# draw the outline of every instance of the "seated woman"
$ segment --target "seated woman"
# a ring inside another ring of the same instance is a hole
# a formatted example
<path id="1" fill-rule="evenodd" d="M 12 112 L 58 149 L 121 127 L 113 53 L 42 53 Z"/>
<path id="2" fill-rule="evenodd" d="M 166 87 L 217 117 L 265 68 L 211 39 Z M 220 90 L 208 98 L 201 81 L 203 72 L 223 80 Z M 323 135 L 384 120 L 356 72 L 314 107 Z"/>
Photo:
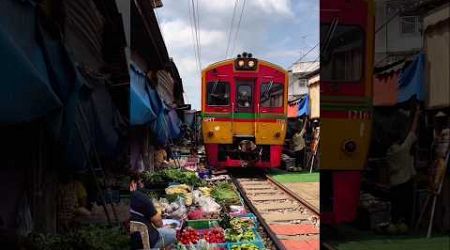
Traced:
<path id="1" fill-rule="evenodd" d="M 157 212 L 151 199 L 146 195 L 140 191 L 138 189 L 139 178 L 133 178 L 133 179 L 130 185 L 131 200 L 130 205 L 130 212 L 131 216 L 130 220 L 133 221 L 141 222 L 147 225 L 148 229 L 150 244 L 151 248 L 165 248 L 177 242 L 176 236 L 176 232 L 174 229 L 168 228 L 163 227 L 163 223 L 162 219 L 161 214 Z"/>

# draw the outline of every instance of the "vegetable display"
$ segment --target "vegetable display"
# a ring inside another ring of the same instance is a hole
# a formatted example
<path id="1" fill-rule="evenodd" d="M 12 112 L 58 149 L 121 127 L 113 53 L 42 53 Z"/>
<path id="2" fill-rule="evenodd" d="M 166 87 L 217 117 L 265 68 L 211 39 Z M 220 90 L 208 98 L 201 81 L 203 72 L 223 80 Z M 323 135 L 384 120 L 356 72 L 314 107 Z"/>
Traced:
<path id="1" fill-rule="evenodd" d="M 209 243 L 224 243 L 225 241 L 225 236 L 223 230 L 221 229 L 216 228 L 209 231 L 205 234 L 205 240 Z"/>
<path id="2" fill-rule="evenodd" d="M 170 182 L 176 182 L 184 184 L 191 186 L 197 187 L 206 185 L 206 183 L 197 176 L 196 173 L 188 171 L 183 171 L 179 169 L 165 169 L 165 170 L 154 172 L 147 171 L 143 172 L 143 179 L 145 184 L 149 186 L 159 184 Z"/>
<path id="3" fill-rule="evenodd" d="M 200 237 L 199 233 L 195 230 L 190 228 L 187 228 L 179 234 L 177 238 L 182 244 L 186 245 L 193 244 L 197 244 L 198 240 L 199 242 Z"/>
<path id="4" fill-rule="evenodd" d="M 211 193 L 212 197 L 219 203 L 227 207 L 230 205 L 234 205 L 239 204 L 241 203 L 238 195 L 234 188 L 231 184 L 224 182 L 225 183 L 220 183 L 216 185 L 213 189 Z"/>

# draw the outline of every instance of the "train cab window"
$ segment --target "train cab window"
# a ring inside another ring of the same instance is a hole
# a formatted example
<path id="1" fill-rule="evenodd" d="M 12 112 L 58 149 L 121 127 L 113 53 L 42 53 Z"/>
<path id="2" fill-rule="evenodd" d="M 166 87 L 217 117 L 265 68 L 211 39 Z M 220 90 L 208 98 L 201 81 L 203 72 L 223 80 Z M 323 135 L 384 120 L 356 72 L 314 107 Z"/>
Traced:
<path id="1" fill-rule="evenodd" d="M 283 85 L 279 83 L 267 82 L 269 83 L 263 83 L 261 86 L 261 94 L 260 99 L 261 107 L 282 107 L 283 103 Z"/>
<path id="2" fill-rule="evenodd" d="M 352 26 L 338 25 L 330 31 L 330 25 L 326 24 L 322 24 L 320 29 L 321 31 L 321 37 L 325 37 L 325 39 L 321 41 L 321 60 L 320 62 L 321 66 L 320 75 L 322 81 L 331 81 L 356 82 L 360 80 L 362 76 L 364 52 L 364 33 L 358 26 Z"/>
<path id="3" fill-rule="evenodd" d="M 209 82 L 207 86 L 207 95 L 208 93 L 207 101 L 207 105 L 214 106 L 228 106 L 230 103 L 230 87 L 228 82 Z"/>
<path id="4" fill-rule="evenodd" d="M 251 108 L 252 104 L 252 89 L 251 85 L 247 84 L 238 83 L 237 92 L 237 99 L 238 107 L 241 108 Z"/>

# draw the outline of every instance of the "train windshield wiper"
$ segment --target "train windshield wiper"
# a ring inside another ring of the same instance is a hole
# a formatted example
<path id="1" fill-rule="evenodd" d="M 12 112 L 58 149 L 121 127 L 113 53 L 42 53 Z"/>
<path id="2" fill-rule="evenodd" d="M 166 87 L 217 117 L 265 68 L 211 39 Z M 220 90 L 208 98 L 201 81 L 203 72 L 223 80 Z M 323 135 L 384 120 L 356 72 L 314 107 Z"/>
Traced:
<path id="1" fill-rule="evenodd" d="M 268 98 L 269 96 L 270 90 L 272 89 L 273 85 L 273 81 L 272 79 L 269 83 L 269 85 L 264 94 L 264 97 Z"/>

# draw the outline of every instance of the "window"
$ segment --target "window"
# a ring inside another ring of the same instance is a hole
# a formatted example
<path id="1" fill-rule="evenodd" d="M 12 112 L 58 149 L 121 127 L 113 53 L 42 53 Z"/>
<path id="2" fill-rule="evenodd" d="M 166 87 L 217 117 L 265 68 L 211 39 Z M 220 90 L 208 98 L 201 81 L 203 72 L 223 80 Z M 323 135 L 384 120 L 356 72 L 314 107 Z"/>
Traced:
<path id="1" fill-rule="evenodd" d="M 306 79 L 299 79 L 299 86 L 300 88 L 304 88 L 307 87 L 308 80 Z"/>
<path id="2" fill-rule="evenodd" d="M 353 26 L 337 26 L 334 31 L 329 33 L 330 24 L 322 24 L 320 29 L 321 31 L 321 37 L 326 37 L 326 39 L 321 42 L 321 67 L 320 72 L 321 78 L 325 81 L 343 81 L 352 82 L 359 81 L 362 76 L 364 48 L 364 33 L 359 27 Z"/>
<path id="3" fill-rule="evenodd" d="M 261 106 L 264 107 L 282 107 L 283 105 L 283 85 L 279 83 L 276 83 L 271 82 L 267 83 L 263 83 L 261 86 L 261 94 L 260 98 Z"/>
<path id="4" fill-rule="evenodd" d="M 230 101 L 230 87 L 228 83 L 226 82 L 209 82 L 207 86 L 207 104 L 213 106 L 225 106 L 229 105 Z"/>
<path id="5" fill-rule="evenodd" d="M 419 32 L 418 16 L 404 16 L 402 17 L 400 17 L 400 26 L 401 34 L 415 34 Z"/>
<path id="6" fill-rule="evenodd" d="M 237 82 L 237 99 L 238 107 L 241 108 L 250 108 L 252 105 L 252 85 L 244 83 Z"/>

